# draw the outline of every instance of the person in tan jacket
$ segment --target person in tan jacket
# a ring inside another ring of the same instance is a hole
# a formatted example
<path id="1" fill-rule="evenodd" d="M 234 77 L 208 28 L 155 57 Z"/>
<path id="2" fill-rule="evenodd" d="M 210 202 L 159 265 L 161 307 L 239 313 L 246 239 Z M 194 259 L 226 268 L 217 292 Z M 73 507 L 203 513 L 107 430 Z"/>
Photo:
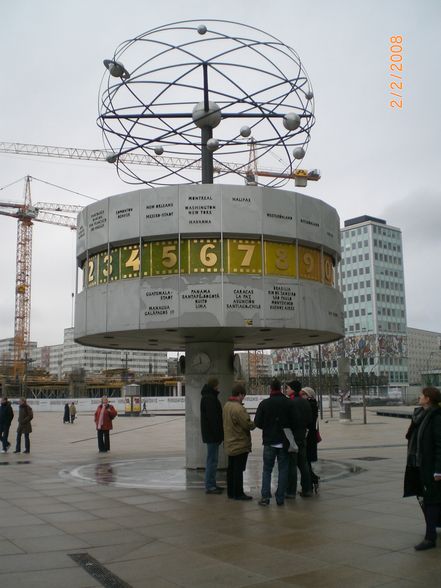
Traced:
<path id="1" fill-rule="evenodd" d="M 227 480 L 227 493 L 229 498 L 237 500 L 250 500 L 253 498 L 245 494 L 243 488 L 243 472 L 245 472 L 248 455 L 251 451 L 251 436 L 250 431 L 254 429 L 255 425 L 251 420 L 243 404 L 243 401 L 246 395 L 246 390 L 244 386 L 240 384 L 236 384 L 233 388 L 231 396 L 225 404 L 223 410 L 224 446 L 225 452 L 228 457 Z"/>

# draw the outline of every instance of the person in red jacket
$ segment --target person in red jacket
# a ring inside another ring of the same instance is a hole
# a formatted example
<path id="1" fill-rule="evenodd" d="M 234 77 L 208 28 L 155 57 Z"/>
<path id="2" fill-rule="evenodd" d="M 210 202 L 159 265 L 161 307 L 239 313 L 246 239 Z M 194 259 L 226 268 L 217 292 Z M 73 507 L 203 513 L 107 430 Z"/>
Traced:
<path id="1" fill-rule="evenodd" d="M 107 396 L 102 396 L 101 403 L 97 408 L 95 414 L 95 421 L 97 432 L 98 446 L 99 452 L 106 452 L 110 450 L 110 431 L 113 427 L 112 421 L 117 415 L 117 411 L 109 402 Z"/>

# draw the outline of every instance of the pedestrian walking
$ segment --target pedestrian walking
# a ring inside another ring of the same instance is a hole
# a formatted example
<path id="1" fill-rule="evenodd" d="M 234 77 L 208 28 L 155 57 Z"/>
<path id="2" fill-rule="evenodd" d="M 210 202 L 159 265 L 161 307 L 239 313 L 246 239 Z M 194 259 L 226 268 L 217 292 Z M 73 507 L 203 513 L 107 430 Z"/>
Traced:
<path id="1" fill-rule="evenodd" d="M 94 416 L 97 432 L 98 448 L 101 453 L 110 451 L 110 432 L 113 428 L 112 420 L 118 415 L 116 409 L 110 404 L 107 396 L 103 396 L 100 404 L 97 408 Z"/>
<path id="2" fill-rule="evenodd" d="M 248 455 L 251 451 L 251 436 L 250 431 L 254 429 L 256 425 L 251 420 L 243 404 L 246 394 L 246 390 L 244 386 L 240 384 L 236 384 L 233 388 L 231 395 L 223 408 L 224 449 L 228 457 L 227 480 L 227 490 L 228 498 L 239 500 L 251 500 L 253 496 L 245 495 L 243 487 L 243 474 L 246 468 Z"/>
<path id="3" fill-rule="evenodd" d="M 218 388 L 219 384 L 218 379 L 211 376 L 201 390 L 200 417 L 202 441 L 207 447 L 207 451 L 205 475 L 205 489 L 207 494 L 222 494 L 223 488 L 217 485 L 216 480 L 218 462 L 219 446 L 224 440 L 222 407 L 218 398 L 219 392 Z"/>
<path id="4" fill-rule="evenodd" d="M 63 423 L 65 424 L 70 422 L 70 411 L 69 404 L 67 401 L 64 406 Z"/>
<path id="5" fill-rule="evenodd" d="M 436 547 L 437 536 L 436 527 L 441 525 L 441 411 L 440 407 L 441 399 L 441 391 L 434 387 L 427 387 L 422 390 L 419 400 L 419 407 L 415 409 L 410 426 L 406 435 L 408 441 L 407 460 L 404 483 L 404 497 L 416 496 L 420 504 L 425 518 L 426 530 L 424 539 L 414 547 L 418 552 Z"/>
<path id="6" fill-rule="evenodd" d="M 24 434 L 25 446 L 25 451 L 22 453 L 30 453 L 30 434 L 32 431 L 32 427 L 31 422 L 33 418 L 33 411 L 31 407 L 27 404 L 27 400 L 24 398 L 20 398 L 19 405 L 18 420 L 18 424 L 16 438 L 16 447 L 14 453 L 20 453 L 21 449 L 21 438 Z"/>
<path id="7" fill-rule="evenodd" d="M 1 452 L 6 453 L 10 445 L 8 438 L 10 428 L 14 415 L 12 407 L 10 402 L 6 396 L 1 398 L 0 407 L 0 438 L 2 446 Z"/>

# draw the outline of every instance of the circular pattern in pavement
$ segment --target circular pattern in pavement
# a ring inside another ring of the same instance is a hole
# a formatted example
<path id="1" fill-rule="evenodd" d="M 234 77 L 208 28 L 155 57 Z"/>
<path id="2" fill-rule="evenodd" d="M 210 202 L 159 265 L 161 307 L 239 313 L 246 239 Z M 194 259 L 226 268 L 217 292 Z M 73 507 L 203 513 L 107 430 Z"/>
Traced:
<path id="1" fill-rule="evenodd" d="M 64 477 L 70 477 L 98 484 L 129 488 L 181 490 L 204 487 L 204 469 L 193 470 L 185 469 L 185 457 L 150 457 L 141 459 L 99 462 L 82 465 L 70 470 L 63 470 L 60 474 Z M 320 460 L 314 466 L 314 470 L 320 477 L 322 483 L 360 473 L 364 469 L 349 463 L 327 460 Z M 247 489 L 260 488 L 262 463 L 261 459 L 252 457 L 248 462 L 244 477 L 244 485 Z M 225 478 L 225 470 L 219 472 L 218 481 L 223 482 Z"/>

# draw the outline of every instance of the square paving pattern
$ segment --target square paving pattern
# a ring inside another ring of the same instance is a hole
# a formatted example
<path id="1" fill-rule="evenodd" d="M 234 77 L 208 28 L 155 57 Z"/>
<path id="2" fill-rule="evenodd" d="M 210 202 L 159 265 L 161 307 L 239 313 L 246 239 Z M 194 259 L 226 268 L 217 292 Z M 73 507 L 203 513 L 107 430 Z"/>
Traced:
<path id="1" fill-rule="evenodd" d="M 245 478 L 246 491 L 255 498 L 250 502 L 229 501 L 225 495 L 205 495 L 201 472 L 185 472 L 184 465 L 185 422 L 183 416 L 157 416 L 146 418 L 117 417 L 111 437 L 111 453 L 98 454 L 93 416 L 81 413 L 74 424 L 62 424 L 62 414 L 35 412 L 30 454 L 0 454 L 0 588 L 42 587 L 69 588 L 89 588 L 102 586 L 147 588 L 236 588 L 243 587 L 276 588 L 348 588 L 441 586 L 441 547 L 417 554 L 412 547 L 424 537 L 424 522 L 416 499 L 402 499 L 402 485 L 406 452 L 405 433 L 410 421 L 368 413 L 368 424 L 363 425 L 361 411 L 354 408 L 352 424 L 341 424 L 336 416 L 325 415 L 320 427 L 323 440 L 319 447 L 319 462 L 314 467 L 321 477 L 320 492 L 311 498 L 287 500 L 284 506 L 259 507 L 262 460 L 261 431 L 253 431 L 253 448 Z M 14 419 L 9 438 L 13 446 L 16 423 Z M 223 472 L 218 481 L 225 486 Z"/>

